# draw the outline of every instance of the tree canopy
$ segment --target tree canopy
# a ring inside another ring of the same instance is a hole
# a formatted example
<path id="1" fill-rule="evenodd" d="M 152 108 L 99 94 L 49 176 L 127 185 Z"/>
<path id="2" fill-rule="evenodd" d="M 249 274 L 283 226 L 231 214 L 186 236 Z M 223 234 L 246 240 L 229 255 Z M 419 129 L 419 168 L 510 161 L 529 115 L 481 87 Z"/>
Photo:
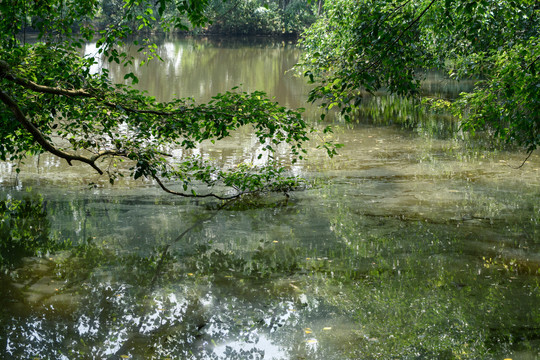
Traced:
<path id="1" fill-rule="evenodd" d="M 316 85 L 310 94 L 310 101 L 320 101 L 325 108 L 339 107 L 348 120 L 365 93 L 373 93 L 381 90 L 404 96 L 418 98 L 423 69 L 437 69 L 445 71 L 454 79 L 472 78 L 477 80 L 474 91 L 463 94 L 457 99 L 432 99 L 433 105 L 449 107 L 457 117 L 463 121 L 463 127 L 470 130 L 489 130 L 495 137 L 524 148 L 529 154 L 540 145 L 540 77 L 538 71 L 540 52 L 540 4 L 533 0 L 330 0 L 325 2 L 324 14 L 305 34 L 303 45 L 305 51 L 301 64 L 305 69 L 305 75 Z"/>
<path id="2" fill-rule="evenodd" d="M 207 104 L 197 104 L 191 98 L 161 102 L 129 85 L 112 83 L 105 68 L 97 74 L 90 71 L 96 60 L 92 57 L 81 56 L 82 42 L 97 38 L 99 53 L 110 61 L 130 66 L 133 60 L 119 49 L 127 36 L 133 33 L 132 22 L 136 21 L 141 29 L 159 20 L 167 7 L 174 7 L 175 15 L 171 20 L 179 28 L 188 22 L 195 26 L 203 25 L 208 20 L 204 11 L 207 1 L 145 1 L 125 0 L 119 21 L 97 31 L 92 22 L 101 9 L 99 0 L 68 1 L 64 0 L 42 0 L 37 2 L 14 1 L 0 2 L 0 143 L 0 160 L 21 161 L 27 156 L 47 152 L 64 159 L 70 164 L 80 162 L 87 164 L 100 174 L 105 174 L 112 184 L 119 177 L 146 178 L 154 181 L 164 190 L 173 194 L 190 197 L 211 196 L 221 199 L 239 196 L 246 193 L 265 191 L 287 191 L 301 185 L 298 178 L 286 176 L 282 165 L 271 161 L 261 168 L 242 163 L 233 168 L 222 168 L 199 157 L 176 158 L 167 152 L 175 148 L 195 148 L 200 142 L 221 140 L 240 127 L 252 126 L 258 139 L 270 156 L 281 143 L 288 144 L 294 159 L 303 157 L 303 143 L 307 140 L 310 129 L 298 111 L 286 109 L 268 98 L 261 92 L 246 93 L 235 89 L 215 96 Z M 39 31 L 38 41 L 31 44 L 25 41 L 23 30 L 28 26 Z M 148 41 L 141 41 L 139 50 L 154 58 L 156 46 Z M 207 192 L 196 193 L 193 185 L 207 185 Z M 133 73 L 127 73 L 125 80 L 139 81 Z M 173 190 L 168 184 L 181 185 L 180 189 Z"/>

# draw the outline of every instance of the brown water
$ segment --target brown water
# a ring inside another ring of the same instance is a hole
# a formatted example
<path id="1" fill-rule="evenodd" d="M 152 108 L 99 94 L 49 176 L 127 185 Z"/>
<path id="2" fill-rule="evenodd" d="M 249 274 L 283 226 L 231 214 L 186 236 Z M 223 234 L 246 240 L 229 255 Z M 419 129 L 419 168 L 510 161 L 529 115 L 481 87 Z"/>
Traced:
<path id="1" fill-rule="evenodd" d="M 81 244 L 76 251 L 63 251 L 43 259 L 31 258 L 1 279 L 0 343 L 5 358 L 76 359 L 96 358 L 177 359 L 540 359 L 540 157 L 535 153 L 523 168 L 517 169 L 525 157 L 523 153 L 490 149 L 484 141 L 464 141 L 449 119 L 422 116 L 407 102 L 389 97 L 366 99 L 360 121 L 346 125 L 336 118 L 333 139 L 346 145 L 333 160 L 313 147 L 308 160 L 290 167 L 290 171 L 312 180 L 313 186 L 288 198 L 277 194 L 246 200 L 217 211 L 218 203 L 210 201 L 188 201 L 163 194 L 150 182 L 126 181 L 112 188 L 85 166 L 70 167 L 49 155 L 29 160 L 18 176 L 9 163 L 0 164 L 2 193 L 19 198 L 28 186 L 43 195 L 52 236 Z M 164 61 L 136 67 L 142 88 L 163 101 L 177 94 L 203 100 L 242 83 L 242 90 L 264 90 L 289 107 L 307 107 L 306 117 L 318 120 L 318 110 L 303 103 L 309 87 L 291 70 L 300 51 L 288 40 L 252 39 L 160 39 L 158 52 Z M 248 129 L 224 143 L 204 143 L 194 151 L 227 165 L 254 160 L 258 145 Z M 452 84 L 435 74 L 429 74 L 423 90 L 451 97 L 470 84 Z M 123 69 L 110 67 L 116 81 L 123 79 Z M 165 246 L 172 255 L 161 260 Z M 90 181 L 99 185 L 90 189 Z"/>

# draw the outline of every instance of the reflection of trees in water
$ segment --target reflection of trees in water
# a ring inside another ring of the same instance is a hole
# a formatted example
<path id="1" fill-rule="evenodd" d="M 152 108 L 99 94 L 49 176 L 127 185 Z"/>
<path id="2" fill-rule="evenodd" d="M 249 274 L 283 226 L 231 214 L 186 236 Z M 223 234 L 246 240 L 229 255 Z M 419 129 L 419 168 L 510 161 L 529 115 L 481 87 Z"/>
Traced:
<path id="1" fill-rule="evenodd" d="M 471 245 L 481 243 L 488 244 L 493 241 L 493 234 L 504 232 L 509 223 L 498 224 L 498 230 L 487 221 L 474 226 L 477 237 L 472 235 L 466 219 L 448 221 L 429 213 L 425 219 L 413 212 L 396 212 L 393 216 L 388 209 L 361 205 L 362 197 L 351 194 L 352 202 L 343 201 L 331 216 L 332 229 L 350 254 L 334 262 L 334 274 L 339 283 L 352 282 L 354 287 L 347 288 L 343 302 L 354 310 L 366 339 L 359 341 L 355 354 L 360 357 L 364 354 L 381 354 L 382 358 L 409 358 L 408 354 L 429 358 L 453 358 L 457 354 L 467 354 L 467 358 L 482 358 L 503 357 L 515 351 L 525 351 L 536 346 L 540 339 L 538 273 L 539 263 L 533 264 L 526 259 L 515 260 L 516 248 L 520 247 L 521 235 L 516 233 L 510 249 L 504 243 L 494 247 Z M 524 227 L 530 226 L 525 215 L 508 220 L 521 222 Z M 327 197 L 331 198 L 336 190 L 328 189 Z M 456 212 L 463 205 L 455 204 Z M 517 203 L 522 203 L 523 199 L 513 199 Z M 522 246 L 531 245 L 526 240 Z"/>
<path id="2" fill-rule="evenodd" d="M 58 358 L 63 354 L 69 357 L 120 358 L 122 354 L 146 357 L 179 356 L 183 358 L 214 358 L 213 345 L 227 343 L 256 344 L 259 338 L 272 335 L 272 342 L 284 342 L 279 345 L 271 345 L 277 349 L 291 348 L 287 334 L 280 335 L 279 329 L 286 326 L 287 331 L 301 323 L 301 311 L 309 312 L 308 305 L 295 302 L 291 296 L 296 290 L 287 283 L 277 286 L 272 278 L 294 273 L 300 270 L 296 250 L 284 247 L 277 251 L 274 243 L 261 244 L 251 259 L 245 257 L 245 252 L 236 253 L 211 244 L 178 244 L 188 232 L 209 222 L 222 211 L 220 207 L 203 216 L 167 246 L 156 250 L 149 256 L 141 257 L 129 251 L 111 248 L 107 243 L 85 242 L 76 247 L 67 258 L 59 258 L 53 273 L 47 275 L 59 284 L 58 293 L 28 307 L 23 316 L 15 316 L 11 313 L 2 314 L 2 338 L 9 339 L 10 346 L 5 347 L 8 355 L 21 358 L 34 356 Z M 259 355 L 265 350 L 254 345 L 252 349 L 227 348 L 217 351 L 221 358 L 233 355 L 243 356 L 244 350 Z M 256 199 L 252 202 L 226 204 L 232 211 L 249 211 L 260 206 Z M 274 213 L 287 206 L 285 198 L 283 204 L 271 204 Z M 75 300 L 75 304 L 66 305 L 67 299 Z"/>
<path id="3" fill-rule="evenodd" d="M 142 256 L 124 242 L 96 240 L 79 244 L 68 257 L 60 257 L 48 276 L 60 284 L 59 294 L 32 305 L 16 305 L 24 309 L 16 313 L 13 301 L 2 312 L 1 339 L 10 339 L 9 354 L 23 358 L 35 356 L 61 358 L 61 352 L 69 357 L 119 358 L 123 355 L 144 358 L 180 357 L 188 359 L 245 357 L 248 350 L 255 356 L 265 350 L 285 354 L 280 358 L 342 359 L 377 353 L 402 358 L 415 352 L 435 359 L 466 351 L 473 358 L 485 358 L 535 343 L 538 336 L 538 302 L 540 298 L 534 275 L 522 265 L 492 252 L 471 250 L 469 230 L 459 234 L 455 221 L 425 222 L 415 214 L 392 213 L 359 202 L 372 198 L 356 196 L 352 187 L 344 200 L 339 185 L 315 189 L 299 199 L 256 198 L 232 203 L 220 211 L 216 203 L 201 204 L 192 214 L 174 215 L 165 210 L 161 210 L 179 224 L 176 235 Z M 146 204 L 145 210 L 135 216 L 144 226 L 141 214 L 159 209 L 149 198 L 121 199 L 106 203 L 109 214 L 99 214 L 89 202 L 85 206 L 92 216 L 111 219 L 112 224 L 128 214 L 124 211 Z M 89 236 L 95 230 L 98 218 L 87 229 Z M 51 206 L 51 212 L 57 215 L 60 209 Z"/>
<path id="4" fill-rule="evenodd" d="M 22 200 L 12 199 L 6 199 L 0 200 L 0 270 L 3 266 L 8 268 L 20 264 L 22 258 L 30 256 L 44 255 L 51 251 L 61 249 L 67 245 L 55 239 L 50 236 L 50 224 L 47 214 L 47 210 L 45 205 L 41 196 L 33 194 L 25 196 Z"/>

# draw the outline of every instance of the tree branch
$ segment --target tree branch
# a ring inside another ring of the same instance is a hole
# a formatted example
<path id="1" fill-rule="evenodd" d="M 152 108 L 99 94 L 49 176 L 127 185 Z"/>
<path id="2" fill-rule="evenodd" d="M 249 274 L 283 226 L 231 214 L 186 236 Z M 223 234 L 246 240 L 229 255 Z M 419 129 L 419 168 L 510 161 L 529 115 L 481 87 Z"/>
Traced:
<path id="1" fill-rule="evenodd" d="M 540 59 L 540 55 L 539 55 L 527 66 L 526 70 L 527 70 L 531 69 L 534 64 Z"/>
<path id="2" fill-rule="evenodd" d="M 0 77 L 17 84 L 25 88 L 36 92 L 64 96 L 75 97 L 98 98 L 98 95 L 92 92 L 82 89 L 78 89 L 72 90 L 55 87 L 52 87 L 38 84 L 34 82 L 14 74 L 8 64 L 4 61 L 0 60 Z M 120 108 L 128 112 L 142 114 L 152 114 L 162 116 L 171 116 L 182 112 L 184 111 L 172 112 L 168 112 L 153 110 L 141 110 L 123 106 L 115 103 L 105 101 L 102 103 L 111 108 Z"/>
<path id="3" fill-rule="evenodd" d="M 101 176 L 103 172 L 95 163 L 96 160 L 103 155 L 98 154 L 92 158 L 71 154 L 63 151 L 57 148 L 47 140 L 38 128 L 36 128 L 32 122 L 28 120 L 16 102 L 4 92 L 0 90 L 0 99 L 11 111 L 14 115 L 16 120 L 31 134 L 35 141 L 47 151 L 57 156 L 66 160 L 71 167 L 71 161 L 80 161 L 89 165 L 97 171 Z"/>
<path id="4" fill-rule="evenodd" d="M 11 69 L 8 64 L 4 61 L 0 60 L 0 78 L 5 78 L 5 79 L 18 84 L 26 88 L 37 92 L 57 95 L 61 95 L 73 97 L 94 97 L 95 95 L 83 89 L 71 90 L 41 85 L 27 79 L 18 76 L 12 73 Z"/>
<path id="5" fill-rule="evenodd" d="M 401 38 L 404 34 L 414 26 L 425 14 L 437 0 L 432 0 L 430 3 L 415 20 L 412 21 L 407 28 L 403 30 L 400 34 L 390 45 L 390 46 L 394 46 Z"/>
<path id="6" fill-rule="evenodd" d="M 123 151 L 109 150 L 105 150 L 99 152 L 90 158 L 88 159 L 94 162 L 98 160 L 99 158 L 107 156 L 127 157 L 127 153 Z M 167 154 L 163 154 L 169 156 L 171 156 Z"/>
<path id="7" fill-rule="evenodd" d="M 152 177 L 158 184 L 162 190 L 170 194 L 179 196 L 183 197 L 194 198 L 198 198 L 213 197 L 220 200 L 229 200 L 240 197 L 241 196 L 248 193 L 249 192 L 242 192 L 235 195 L 228 196 L 220 196 L 213 193 L 206 194 L 202 195 L 196 194 L 188 194 L 180 192 L 177 192 L 166 187 L 160 179 L 156 175 L 152 175 Z"/>
<path id="8" fill-rule="evenodd" d="M 2 91 L 0 89 L 0 99 L 12 112 L 19 123 L 31 134 L 35 141 L 47 151 L 54 155 L 64 159 L 72 166 L 72 161 L 79 161 L 87 164 L 94 168 L 101 176 L 105 173 L 94 163 L 100 158 L 106 156 L 114 156 L 127 157 L 126 153 L 122 151 L 108 150 L 101 151 L 90 158 L 72 154 L 65 152 L 57 148 L 46 139 L 39 129 L 34 126 L 32 122 L 27 119 L 15 101 Z M 251 192 L 241 192 L 235 195 L 229 196 L 222 196 L 212 193 L 202 195 L 194 194 L 187 194 L 174 191 L 166 187 L 156 174 L 151 176 L 165 192 L 175 195 L 184 197 L 197 198 L 213 197 L 220 200 L 229 200 L 234 199 Z"/>
<path id="9" fill-rule="evenodd" d="M 516 166 L 518 167 L 513 167 L 509 165 L 507 165 L 513 169 L 517 170 L 522 168 L 529 159 L 533 153 L 535 151 L 530 151 L 524 160 L 521 164 L 522 165 Z"/>
<path id="10" fill-rule="evenodd" d="M 72 90 L 42 85 L 16 75 L 12 71 L 8 64 L 4 61 L 0 59 L 0 77 L 17 84 L 25 88 L 36 92 L 48 94 L 72 97 L 76 97 L 93 98 L 97 100 L 101 100 L 105 106 L 115 109 L 121 109 L 128 113 L 139 114 L 147 114 L 159 116 L 173 116 L 186 113 L 187 109 L 185 108 L 181 108 L 174 111 L 165 111 L 146 109 L 138 109 L 118 104 L 100 99 L 99 95 L 93 92 L 87 90 L 81 89 Z M 198 112 L 203 113 L 210 113 L 222 116 L 231 117 L 235 115 L 235 114 L 211 111 L 203 109 L 197 109 Z"/>
<path id="11" fill-rule="evenodd" d="M 89 98 L 93 99 L 103 106 L 122 110 L 126 112 L 138 114 L 149 114 L 158 116 L 169 117 L 193 112 L 192 116 L 196 119 L 201 118 L 196 114 L 213 114 L 206 120 L 218 123 L 222 121 L 227 124 L 227 131 L 231 125 L 235 128 L 240 125 L 250 123 L 250 121 L 236 121 L 232 124 L 228 123 L 237 114 L 237 102 L 243 100 L 242 96 L 230 103 L 225 112 L 215 111 L 211 108 L 192 108 L 181 106 L 177 109 L 173 108 L 169 111 L 165 111 L 150 109 L 138 109 L 120 105 L 105 99 L 106 93 L 98 93 L 97 91 L 80 89 L 76 90 L 68 90 L 56 87 L 44 86 L 14 74 L 6 62 L 0 59 L 0 78 L 16 84 L 28 90 L 40 93 L 77 98 Z M 74 160 L 88 164 L 102 176 L 105 172 L 97 166 L 96 162 L 104 157 L 119 157 L 133 160 L 126 150 L 111 149 L 100 151 L 90 151 L 91 155 L 83 156 L 61 150 L 49 139 L 44 134 L 23 112 L 21 108 L 9 94 L 0 89 L 0 99 L 12 112 L 16 120 L 24 129 L 30 133 L 34 141 L 46 151 L 67 161 L 70 166 Z M 262 185 L 259 189 L 243 191 L 236 188 L 236 194 L 229 196 L 221 196 L 214 193 L 202 194 L 203 195 L 189 193 L 177 192 L 166 187 L 157 175 L 145 175 L 149 178 L 153 178 L 163 191 L 173 195 L 191 198 L 202 198 L 211 197 L 221 200 L 229 200 L 241 197 L 242 195 L 266 191 L 271 188 Z M 212 136 L 223 137 L 223 132 L 207 130 L 199 135 L 200 141 Z M 160 155 L 167 156 L 171 155 L 155 151 Z M 262 116 L 268 115 L 265 108 Z M 254 115 L 245 114 L 247 119 Z M 115 176 L 108 174 L 111 179 Z M 110 91 L 113 96 L 115 91 Z M 150 108 L 153 104 L 147 104 Z"/>

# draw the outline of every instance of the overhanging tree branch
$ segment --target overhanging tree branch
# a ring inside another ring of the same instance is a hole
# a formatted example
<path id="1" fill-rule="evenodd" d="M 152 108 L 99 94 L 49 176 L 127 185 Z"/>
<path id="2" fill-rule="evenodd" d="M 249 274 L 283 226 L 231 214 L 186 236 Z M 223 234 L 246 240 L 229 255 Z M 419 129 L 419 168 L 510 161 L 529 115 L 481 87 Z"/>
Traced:
<path id="1" fill-rule="evenodd" d="M 65 159 L 71 167 L 73 161 L 79 161 L 87 164 L 94 168 L 101 176 L 103 172 L 95 163 L 98 158 L 111 153 L 109 152 L 99 153 L 92 158 L 71 154 L 61 150 L 56 147 L 48 141 L 38 128 L 36 128 L 32 122 L 28 120 L 15 101 L 4 92 L 0 90 L 0 100 L 8 107 L 15 117 L 16 120 L 32 135 L 33 139 L 47 151 L 58 157 Z"/>
<path id="2" fill-rule="evenodd" d="M 403 29 L 400 33 L 392 42 L 387 44 L 387 49 L 390 49 L 396 45 L 401 39 L 413 26 L 419 22 L 419 21 L 427 12 L 437 0 L 432 0 L 428 5 L 404 30 Z M 373 62 L 365 69 L 362 71 L 368 71 L 372 69 L 377 68 L 381 63 L 383 58 L 379 57 L 378 61 Z"/>
<path id="3" fill-rule="evenodd" d="M 56 87 L 52 87 L 39 84 L 14 74 L 8 64 L 4 61 L 0 60 L 0 77 L 17 84 L 29 90 L 46 94 L 66 96 L 70 97 L 99 98 L 99 94 L 95 90 L 90 91 L 83 89 L 65 89 Z M 176 115 L 182 111 L 169 112 L 154 110 L 140 110 L 106 101 L 102 104 L 112 108 L 120 108 L 127 112 L 141 114 L 151 114 L 161 116 L 167 116 Z"/>
<path id="4" fill-rule="evenodd" d="M 72 165 L 72 161 L 79 161 L 88 164 L 97 171 L 101 176 L 105 172 L 99 168 L 96 163 L 99 159 L 107 156 L 118 157 L 133 160 L 126 151 L 118 150 L 105 150 L 98 152 L 90 157 L 83 156 L 69 153 L 59 149 L 49 141 L 35 125 L 30 121 L 26 117 L 16 102 L 8 95 L 0 90 L 0 99 L 11 111 L 16 119 L 32 136 L 35 141 L 46 151 L 67 161 L 69 165 Z M 236 194 L 228 196 L 221 196 L 215 193 L 201 194 L 177 192 L 168 188 L 156 174 L 147 174 L 146 177 L 154 179 L 163 191 L 173 195 L 191 198 L 201 198 L 212 197 L 221 200 L 231 200 L 245 195 L 269 190 L 269 188 L 264 186 L 259 188 L 241 191 L 235 187 L 238 192 Z M 156 151 L 155 153 L 166 156 L 171 155 Z"/>
<path id="5" fill-rule="evenodd" d="M 89 75 L 89 85 L 79 89 L 69 89 L 38 84 L 39 80 L 32 81 L 20 74 L 5 61 L 0 60 L 0 81 L 7 87 L 0 92 L 0 102 L 5 104 L 12 114 L 1 119 L 7 123 L 16 123 L 31 135 L 31 140 L 25 139 L 27 147 L 38 145 L 41 149 L 67 161 L 70 166 L 74 160 L 89 164 L 100 175 L 106 174 L 112 184 L 127 168 L 110 167 L 102 170 L 97 163 L 105 157 L 133 161 L 135 165 L 128 170 L 134 179 L 142 177 L 155 180 L 162 190 L 170 194 L 190 198 L 202 198 L 211 197 L 221 200 L 234 199 L 246 194 L 274 191 L 287 191 L 297 184 L 291 178 L 278 176 L 271 167 L 258 169 L 262 174 L 249 174 L 249 170 L 229 173 L 225 177 L 220 170 L 219 183 L 235 190 L 233 194 L 224 195 L 211 192 L 216 180 L 207 176 L 199 166 L 206 167 L 190 160 L 183 162 L 181 172 L 172 171 L 163 156 L 171 156 L 162 152 L 163 147 L 172 144 L 190 148 L 205 140 L 214 138 L 218 140 L 229 136 L 229 132 L 245 125 L 254 124 L 256 137 L 271 152 L 276 144 L 287 143 L 292 147 L 293 154 L 302 158 L 302 142 L 306 141 L 308 129 L 299 111 L 289 110 L 266 98 L 266 94 L 258 91 L 252 93 L 231 91 L 214 96 L 208 104 L 194 104 L 192 100 L 178 99 L 168 102 L 159 102 L 130 87 L 112 86 L 101 78 Z M 172 180 L 181 180 L 185 186 L 191 185 L 190 174 L 209 187 L 210 194 L 198 194 L 185 188 L 183 193 L 169 189 L 158 176 Z M 70 149 L 61 149 L 53 139 L 50 131 L 71 143 Z M 79 153 L 77 149 L 84 149 L 90 153 Z M 42 106 L 39 101 L 47 102 L 47 106 Z"/>
<path id="6" fill-rule="evenodd" d="M 395 46 L 393 45 L 397 44 L 404 34 L 410 30 L 427 12 L 431 7 L 437 0 L 432 0 L 425 9 L 421 12 L 419 16 L 412 21 L 399 35 L 390 45 L 391 46 Z"/>
<path id="7" fill-rule="evenodd" d="M 0 99 L 11 111 L 19 123 L 31 134 L 35 141 L 47 151 L 54 155 L 66 160 L 71 167 L 73 161 L 79 161 L 88 164 L 97 171 L 101 176 L 105 173 L 97 166 L 96 161 L 103 157 L 108 156 L 122 157 L 129 159 L 128 155 L 125 151 L 106 150 L 99 152 L 91 157 L 87 157 L 68 153 L 59 149 L 49 142 L 41 132 L 28 120 L 14 100 L 2 91 L 0 89 Z M 170 194 L 184 197 L 199 198 L 212 197 L 221 200 L 228 200 L 237 198 L 248 193 L 252 193 L 255 191 L 245 192 L 240 192 L 234 195 L 228 196 L 222 196 L 212 193 L 202 195 L 196 194 L 189 194 L 175 191 L 166 187 L 157 175 L 151 176 L 164 191 Z M 163 155 L 169 154 L 159 153 Z"/>
<path id="8" fill-rule="evenodd" d="M 183 107 L 168 111 L 149 109 L 139 109 L 129 106 L 104 100 L 104 94 L 100 94 L 95 90 L 91 89 L 90 91 L 83 89 L 66 89 L 38 84 L 25 78 L 15 75 L 9 66 L 5 61 L 0 60 L 0 77 L 17 84 L 27 89 L 40 93 L 72 97 L 93 98 L 100 102 L 104 105 L 112 109 L 120 109 L 126 113 L 148 115 L 153 115 L 167 117 L 182 115 L 187 113 L 191 110 L 204 114 L 208 114 L 230 118 L 237 116 L 237 108 L 234 113 L 221 112 L 214 109 L 206 109 L 199 107 L 195 109 L 189 109 L 188 107 Z"/>
<path id="9" fill-rule="evenodd" d="M 83 89 L 77 89 L 71 90 L 41 85 L 27 79 L 18 76 L 12 73 L 11 69 L 8 64 L 4 61 L 0 59 L 0 77 L 29 89 L 37 92 L 50 94 L 57 95 L 61 95 L 73 97 L 94 97 L 96 95 Z"/>

